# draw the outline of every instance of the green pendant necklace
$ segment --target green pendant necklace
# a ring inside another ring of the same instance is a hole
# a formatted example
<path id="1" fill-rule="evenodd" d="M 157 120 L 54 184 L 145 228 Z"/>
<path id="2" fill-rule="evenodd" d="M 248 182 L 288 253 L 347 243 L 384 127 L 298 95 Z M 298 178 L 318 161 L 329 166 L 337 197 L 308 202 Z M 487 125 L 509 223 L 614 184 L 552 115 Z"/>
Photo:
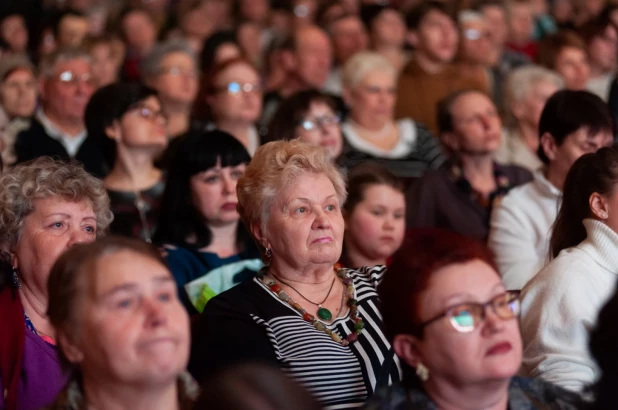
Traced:
<path id="1" fill-rule="evenodd" d="M 330 321 L 333 317 L 331 311 L 321 306 L 328 298 L 334 286 L 335 281 L 337 277 L 334 277 L 328 292 L 324 300 L 320 303 L 316 303 L 310 300 L 305 297 L 293 287 L 289 284 L 285 282 L 278 277 L 274 276 L 271 272 L 271 275 L 280 282 L 287 286 L 293 290 L 306 301 L 318 307 L 317 314 L 319 318 L 325 321 Z"/>

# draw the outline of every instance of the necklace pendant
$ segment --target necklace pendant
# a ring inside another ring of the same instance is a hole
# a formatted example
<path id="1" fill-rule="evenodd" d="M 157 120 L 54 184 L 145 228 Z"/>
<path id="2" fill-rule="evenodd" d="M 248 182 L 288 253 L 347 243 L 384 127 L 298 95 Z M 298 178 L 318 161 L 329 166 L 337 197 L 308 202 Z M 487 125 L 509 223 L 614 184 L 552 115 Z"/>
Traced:
<path id="1" fill-rule="evenodd" d="M 319 318 L 326 321 L 330 321 L 332 318 L 332 313 L 327 309 L 320 306 L 317 311 L 317 314 Z"/>

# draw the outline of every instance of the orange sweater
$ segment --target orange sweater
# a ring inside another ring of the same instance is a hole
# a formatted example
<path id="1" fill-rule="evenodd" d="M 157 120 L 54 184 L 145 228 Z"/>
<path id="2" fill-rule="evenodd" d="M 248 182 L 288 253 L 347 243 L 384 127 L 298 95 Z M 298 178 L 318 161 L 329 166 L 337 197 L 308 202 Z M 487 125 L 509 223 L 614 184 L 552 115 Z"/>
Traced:
<path id="1" fill-rule="evenodd" d="M 438 102 L 454 92 L 466 89 L 474 89 L 488 93 L 487 84 L 482 78 L 475 78 L 463 76 L 456 65 L 450 65 L 440 73 L 434 74 L 426 73 L 413 59 L 404 68 L 400 76 L 397 91 L 397 101 L 395 111 L 396 119 L 408 117 L 425 125 L 436 135 L 438 135 L 436 116 Z"/>

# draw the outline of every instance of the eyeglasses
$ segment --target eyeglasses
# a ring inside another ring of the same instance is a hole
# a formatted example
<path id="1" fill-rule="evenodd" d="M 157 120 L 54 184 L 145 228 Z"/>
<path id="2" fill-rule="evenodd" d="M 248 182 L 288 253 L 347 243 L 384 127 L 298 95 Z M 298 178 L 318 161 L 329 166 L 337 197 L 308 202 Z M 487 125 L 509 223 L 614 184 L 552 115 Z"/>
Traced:
<path id="1" fill-rule="evenodd" d="M 254 84 L 246 83 L 242 84 L 237 82 L 231 82 L 226 85 L 221 87 L 216 87 L 214 91 L 225 91 L 230 94 L 235 95 L 243 92 L 247 93 L 252 92 L 261 92 L 263 87 L 259 84 Z"/>
<path id="2" fill-rule="evenodd" d="M 502 320 L 506 320 L 514 318 L 520 314 L 520 307 L 519 291 L 508 291 L 495 297 L 487 303 L 463 303 L 449 308 L 443 313 L 421 324 L 420 327 L 424 328 L 432 323 L 445 317 L 448 318 L 449 322 L 456 331 L 463 333 L 471 332 L 476 328 L 485 320 L 487 307 L 491 307 L 492 311 Z"/>
<path id="3" fill-rule="evenodd" d="M 84 83 L 89 85 L 93 85 L 94 80 L 90 73 L 86 73 L 79 75 L 76 74 L 71 71 L 64 71 L 58 75 L 57 79 L 61 82 L 67 84 L 76 85 L 79 83 Z"/>
<path id="4" fill-rule="evenodd" d="M 482 38 L 490 38 L 490 34 L 489 32 L 476 29 L 467 29 L 463 31 L 463 35 L 466 39 L 471 40 L 478 40 Z"/>
<path id="5" fill-rule="evenodd" d="M 196 78 L 198 75 L 196 71 L 194 70 L 188 70 L 180 67 L 174 66 L 170 67 L 159 70 L 161 74 L 168 74 L 174 77 L 178 77 L 182 76 L 192 78 Z"/>
<path id="6" fill-rule="evenodd" d="M 142 105 L 136 105 L 129 110 L 135 110 L 140 117 L 153 121 L 161 121 L 162 125 L 167 125 L 168 119 L 164 112 L 160 110 L 156 111 L 149 107 Z"/>
<path id="7" fill-rule="evenodd" d="M 336 115 L 331 116 L 327 115 L 325 116 L 317 117 L 313 119 L 305 119 L 300 122 L 300 126 L 307 131 L 311 132 L 322 128 L 326 126 L 335 125 L 340 123 L 340 117 Z"/>

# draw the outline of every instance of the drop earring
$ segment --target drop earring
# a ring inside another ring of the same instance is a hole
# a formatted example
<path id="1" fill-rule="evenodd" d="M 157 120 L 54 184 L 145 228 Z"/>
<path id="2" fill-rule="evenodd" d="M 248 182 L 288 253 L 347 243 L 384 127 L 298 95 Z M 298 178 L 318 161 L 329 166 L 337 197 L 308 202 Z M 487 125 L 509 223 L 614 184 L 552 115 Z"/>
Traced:
<path id="1" fill-rule="evenodd" d="M 419 378 L 422 382 L 426 382 L 428 380 L 429 376 L 429 370 L 425 365 L 420 362 L 419 362 L 416 367 L 416 373 Z"/>
<path id="2" fill-rule="evenodd" d="M 13 267 L 12 270 L 12 281 L 14 288 L 19 289 L 21 288 L 21 284 L 18 273 L 17 268 Z"/>

